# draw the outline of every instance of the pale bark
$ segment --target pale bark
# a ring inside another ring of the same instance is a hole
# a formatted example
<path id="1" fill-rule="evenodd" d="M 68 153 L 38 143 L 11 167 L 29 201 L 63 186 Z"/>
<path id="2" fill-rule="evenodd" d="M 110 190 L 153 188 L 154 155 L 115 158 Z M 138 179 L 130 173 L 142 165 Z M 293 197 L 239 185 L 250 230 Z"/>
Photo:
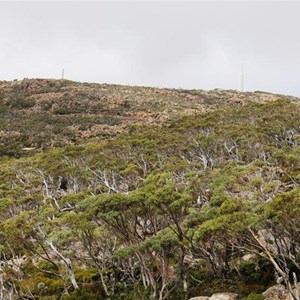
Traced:
<path id="1" fill-rule="evenodd" d="M 74 289 L 78 289 L 79 287 L 76 280 L 71 260 L 60 253 L 52 241 L 50 241 L 39 225 L 38 227 L 40 234 L 44 239 L 56 256 L 61 259 L 64 263 L 67 269 L 67 272 L 69 276 L 71 282 Z"/>

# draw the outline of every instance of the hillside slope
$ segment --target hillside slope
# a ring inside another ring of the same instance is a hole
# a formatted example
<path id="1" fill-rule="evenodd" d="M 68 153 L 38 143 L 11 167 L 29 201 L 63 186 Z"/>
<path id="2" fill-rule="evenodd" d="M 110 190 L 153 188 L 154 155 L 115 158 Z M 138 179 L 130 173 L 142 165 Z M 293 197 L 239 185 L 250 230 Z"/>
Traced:
<path id="1" fill-rule="evenodd" d="M 242 93 L 231 90 L 216 90 L 208 91 L 200 90 L 164 89 L 101 84 L 81 83 L 65 80 L 31 79 L 25 79 L 20 81 L 0 82 L 0 154 L 18 156 L 24 154 L 23 148 L 46 149 L 79 143 L 82 140 L 93 137 L 111 136 L 135 126 L 167 123 L 182 116 L 211 111 L 220 108 L 243 105 L 250 102 L 265 103 L 283 98 L 298 102 L 296 98 L 260 92 L 250 93 Z"/>
<path id="2" fill-rule="evenodd" d="M 0 198 L 0 298 L 18 300 L 28 299 L 51 300 L 98 300 L 102 299 L 131 300 L 185 300 L 196 295 L 209 296 L 217 292 L 233 292 L 245 300 L 263 300 L 261 292 L 278 281 L 282 281 L 280 300 L 285 300 L 288 293 L 297 297 L 294 289 L 294 278 L 300 278 L 300 108 L 297 98 L 260 93 L 239 93 L 235 91 L 189 91 L 107 85 L 82 84 L 66 81 L 36 80 L 1 82 L 1 115 Z M 23 147 L 36 147 L 29 151 Z"/>

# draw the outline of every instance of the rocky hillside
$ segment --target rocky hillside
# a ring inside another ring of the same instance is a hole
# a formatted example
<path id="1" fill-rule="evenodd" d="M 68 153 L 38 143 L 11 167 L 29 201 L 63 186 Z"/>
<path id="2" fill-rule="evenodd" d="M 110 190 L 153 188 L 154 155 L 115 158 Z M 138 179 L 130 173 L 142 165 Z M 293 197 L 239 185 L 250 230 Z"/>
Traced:
<path id="1" fill-rule="evenodd" d="M 84 139 L 95 137 L 111 136 L 135 126 L 154 125 L 167 123 L 182 116 L 212 111 L 219 108 L 240 106 L 250 102 L 264 103 L 282 98 L 297 102 L 297 98 L 284 96 L 261 92 L 248 93 L 242 93 L 232 90 L 215 90 L 209 91 L 199 90 L 163 89 L 144 87 L 135 87 L 115 85 L 86 83 L 80 83 L 67 80 L 37 79 L 26 79 L 19 81 L 0 81 L 0 155 L 18 156 L 26 154 L 28 150 L 41 150 L 79 143 Z"/>
<path id="2" fill-rule="evenodd" d="M 192 91 L 79 83 L 61 80 L 24 80 L 0 83 L 1 116 L 0 157 L 0 299 L 7 300 L 110 300 L 186 300 L 190 298 L 205 300 L 299 300 L 300 258 L 300 108 L 298 98 L 262 93 L 241 93 L 234 91 Z"/>

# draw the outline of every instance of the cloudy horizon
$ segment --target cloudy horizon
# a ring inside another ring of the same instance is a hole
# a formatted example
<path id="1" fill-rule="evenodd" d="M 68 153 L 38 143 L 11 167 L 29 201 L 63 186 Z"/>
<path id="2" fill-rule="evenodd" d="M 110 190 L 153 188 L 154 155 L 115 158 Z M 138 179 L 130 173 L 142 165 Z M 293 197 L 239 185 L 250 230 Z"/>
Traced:
<path id="1" fill-rule="evenodd" d="M 244 2 L 231 2 L 227 1 L 213 2 L 175 2 L 171 1 L 141 2 L 75 2 L 70 1 L 34 2 L 0 2 L 0 24 L 2 29 L 0 37 L 0 80 L 9 80 L 27 78 L 60 78 L 62 69 L 66 70 L 64 78 L 77 81 L 178 88 L 211 89 L 217 88 L 228 89 L 240 89 L 242 64 L 244 67 L 244 89 L 248 91 L 256 90 L 300 96 L 300 86 L 298 82 L 300 75 L 300 42 L 297 35 L 300 24 L 298 14 L 300 10 L 300 2 Z"/>

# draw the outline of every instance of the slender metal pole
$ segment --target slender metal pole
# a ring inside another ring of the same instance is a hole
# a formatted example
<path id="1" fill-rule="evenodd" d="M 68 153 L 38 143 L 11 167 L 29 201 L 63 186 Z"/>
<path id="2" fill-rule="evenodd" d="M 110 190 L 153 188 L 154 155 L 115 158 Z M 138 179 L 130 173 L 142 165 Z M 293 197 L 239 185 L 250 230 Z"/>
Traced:
<path id="1" fill-rule="evenodd" d="M 240 87 L 242 93 L 244 90 L 244 64 L 242 64 L 241 75 L 241 89 Z"/>
<path id="2" fill-rule="evenodd" d="M 64 67 L 62 70 L 62 79 L 64 79 Z"/>

